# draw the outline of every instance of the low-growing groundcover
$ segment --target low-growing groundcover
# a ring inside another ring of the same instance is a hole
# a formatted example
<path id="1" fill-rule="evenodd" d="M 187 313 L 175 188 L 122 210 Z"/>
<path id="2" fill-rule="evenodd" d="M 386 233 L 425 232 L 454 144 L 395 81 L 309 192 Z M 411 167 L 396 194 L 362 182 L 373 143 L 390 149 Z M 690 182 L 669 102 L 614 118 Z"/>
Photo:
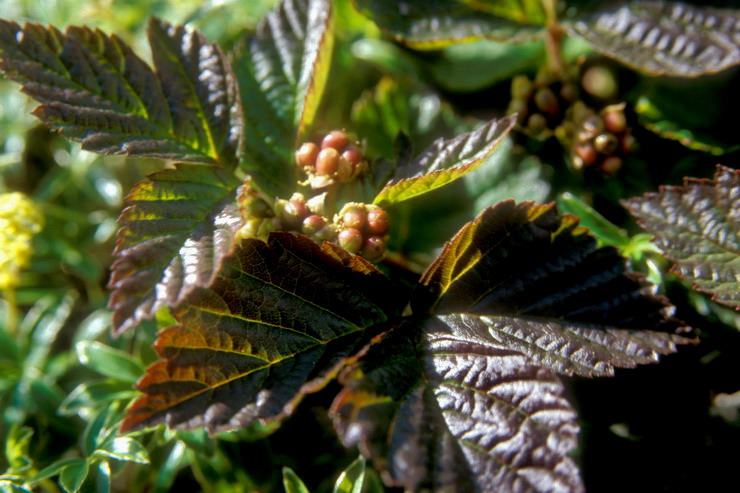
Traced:
<path id="1" fill-rule="evenodd" d="M 601 94 L 584 70 L 582 97 L 574 87 L 581 64 L 559 54 L 565 33 L 626 64 L 651 73 L 694 77 L 738 64 L 736 14 L 729 9 L 699 10 L 684 4 L 641 3 L 572 12 L 555 2 L 407 3 L 404 8 L 359 0 L 353 6 L 388 34 L 414 48 L 437 49 L 478 38 L 541 42 L 548 54 L 534 79 L 514 77 L 509 115 L 477 120 L 461 117 L 425 83 L 423 65 L 436 63 L 381 40 L 378 28 L 340 1 L 284 0 L 228 52 L 196 30 L 151 17 L 146 31 L 152 62 L 144 61 L 123 38 L 81 25 L 67 28 L 0 20 L 0 69 L 40 104 L 32 113 L 53 131 L 95 153 L 167 161 L 127 193 L 109 271 L 107 311 L 98 299 L 77 300 L 100 289 L 89 286 L 42 298 L 25 311 L 12 283 L 4 288 L 3 387 L 6 472 L 0 482 L 8 491 L 62 490 L 176 489 L 195 481 L 205 490 L 306 490 L 301 478 L 319 490 L 374 491 L 397 487 L 412 491 L 576 491 L 623 486 L 621 480 L 593 479 L 618 461 L 596 461 L 594 438 L 606 429 L 614 457 L 644 434 L 598 406 L 613 388 L 637 414 L 651 399 L 627 371 L 678 351 L 696 355 L 704 323 L 735 344 L 739 291 L 740 172 L 721 165 L 701 173 L 707 177 L 640 195 L 622 192 L 646 189 L 650 175 L 632 165 L 635 136 L 651 139 L 630 126 L 634 110 Z M 642 97 L 644 124 L 653 137 L 677 138 L 695 153 L 732 153 L 733 145 L 687 136 Z M 648 234 L 628 235 L 574 195 L 590 189 L 633 215 Z M 675 358 L 672 369 L 648 378 L 656 393 L 681 392 L 690 369 Z M 6 233 L 26 250 L 35 230 L 20 209 L 8 213 Z M 657 460 L 647 487 L 696 488 L 698 475 L 661 480 L 667 461 Z M 676 416 L 685 410 L 666 408 L 665 432 L 697 436 Z M 363 64 L 345 54 L 352 35 L 356 55 L 368 47 L 365 36 L 380 43 Z M 619 394 L 619 387 L 589 377 L 614 376 L 641 391 Z M 545 201 L 551 187 L 572 192 L 558 200 L 572 215 Z M 704 355 L 724 364 L 736 348 Z M 535 155 L 563 161 L 548 170 Z M 49 187 L 40 187 L 39 199 L 54 203 Z M 679 316 L 664 292 L 678 296 Z M 342 108 L 347 93 L 358 95 L 353 105 Z M 354 89 L 360 74 L 374 82 Z M 668 11 L 670 23 L 649 24 Z M 623 43 L 610 42 L 614 33 L 627 33 Z M 393 68 L 408 62 L 405 77 Z M 687 166 L 702 162 L 691 154 Z"/>

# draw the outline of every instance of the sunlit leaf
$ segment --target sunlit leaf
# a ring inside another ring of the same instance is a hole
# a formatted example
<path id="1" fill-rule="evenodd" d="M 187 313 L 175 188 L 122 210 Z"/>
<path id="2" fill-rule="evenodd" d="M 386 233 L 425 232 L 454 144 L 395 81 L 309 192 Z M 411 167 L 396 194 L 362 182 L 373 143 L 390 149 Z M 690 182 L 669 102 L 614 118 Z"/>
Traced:
<path id="1" fill-rule="evenodd" d="M 287 467 L 283 467 L 282 474 L 283 472 L 283 485 L 286 493 L 309 493 L 308 489 L 300 478 L 291 468 Z"/>
<path id="2" fill-rule="evenodd" d="M 115 437 L 94 452 L 94 455 L 105 457 L 121 461 L 134 462 L 144 464 L 149 464 L 149 457 L 146 448 L 139 442 L 133 438 L 129 437 Z"/>
<path id="3" fill-rule="evenodd" d="M 71 415 L 76 413 L 81 409 L 88 407 L 96 407 L 115 400 L 129 400 L 137 395 L 131 387 L 130 383 L 115 379 L 117 380 L 106 380 L 82 383 L 73 389 L 64 399 L 60 405 L 58 412 L 62 415 Z"/>
<path id="4" fill-rule="evenodd" d="M 358 458 L 349 465 L 340 475 L 335 484 L 333 492 L 336 493 L 362 493 L 365 476 L 366 466 L 365 462 L 362 458 Z"/>
<path id="5" fill-rule="evenodd" d="M 730 66 L 740 63 L 740 17 L 737 10 L 697 7 L 681 2 L 638 1 L 627 3 L 622 1 L 595 12 L 590 12 L 564 24 L 570 34 L 581 37 L 590 43 L 594 49 L 636 68 L 650 73 L 681 76 L 696 76 L 720 71 Z"/>
<path id="6" fill-rule="evenodd" d="M 89 468 L 89 464 L 86 459 L 73 459 L 75 460 L 62 469 L 59 482 L 66 493 L 73 493 L 79 491 L 88 474 Z"/>
<path id="7" fill-rule="evenodd" d="M 224 266 L 223 271 L 209 289 L 197 288 L 175 312 L 179 324 L 160 333 L 155 347 L 163 359 L 150 367 L 137 387 L 145 393 L 129 410 L 122 429 L 135 429 L 167 422 L 171 427 L 188 428 L 205 425 L 211 432 L 244 427 L 255 420 L 274 418 L 289 412 L 293 402 L 358 350 L 365 329 L 385 321 L 400 309 L 390 282 L 367 262 L 327 242 L 321 247 L 306 237 L 283 233 L 272 233 L 267 244 L 259 240 L 245 240 Z"/>
<path id="8" fill-rule="evenodd" d="M 492 341 L 469 337 L 454 324 L 448 325 L 431 317 L 420 327 L 409 325 L 402 326 L 370 349 L 362 361 L 343 374 L 344 387 L 331 406 L 334 423 L 345 445 L 359 445 L 360 450 L 384 475 L 387 485 L 403 487 L 410 491 L 482 492 L 487 491 L 583 491 L 577 467 L 568 454 L 575 449 L 578 429 L 575 412 L 563 396 L 563 386 L 554 374 L 531 361 L 524 355 Z"/>
<path id="9" fill-rule="evenodd" d="M 260 23 L 255 34 L 242 49 L 235 54 L 234 64 L 241 90 L 246 129 L 244 166 L 259 188 L 270 196 L 289 196 L 298 178 L 293 160 L 295 143 L 313 121 L 327 78 L 333 43 L 332 21 L 332 8 L 329 0 L 285 0 Z"/>
<path id="10" fill-rule="evenodd" d="M 133 383 L 143 374 L 144 368 L 134 359 L 129 354 L 105 345 L 96 341 L 80 341 L 75 347 L 79 361 L 84 365 L 94 370 L 103 375 L 121 381 Z"/>
<path id="11" fill-rule="evenodd" d="M 206 42 L 202 35 L 153 20 L 150 25 L 150 41 L 156 68 L 156 73 L 120 39 L 85 27 L 69 27 L 65 33 L 36 24 L 19 24 L 2 20 L 0 24 L 0 67 L 7 76 L 23 85 L 23 90 L 42 104 L 33 112 L 44 122 L 74 140 L 80 141 L 85 149 L 101 153 L 156 157 L 203 163 L 235 164 L 241 137 L 241 119 L 237 89 L 228 61 L 217 46 Z"/>
<path id="12" fill-rule="evenodd" d="M 671 270 L 695 284 L 694 289 L 710 294 L 715 301 L 740 309 L 740 193 L 740 171 L 718 166 L 714 180 L 686 178 L 683 187 L 673 186 L 662 187 L 658 193 L 651 193 L 624 201 L 624 205 L 637 217 L 641 226 L 654 235 L 656 244 L 675 265 Z"/>
<path id="13" fill-rule="evenodd" d="M 122 213 L 119 220 L 122 224 L 115 253 L 117 259 L 113 265 L 109 287 L 113 289 L 108 306 L 114 310 L 113 323 L 114 329 L 118 334 L 135 326 L 143 319 L 150 318 L 163 306 L 172 306 L 178 303 L 196 287 L 209 285 L 219 271 L 224 258 L 233 249 L 233 238 L 242 221 L 235 200 L 235 191 L 239 183 L 229 172 L 219 168 L 179 164 L 176 169 L 168 169 L 150 176 L 150 181 L 139 183 L 127 197 L 129 205 Z"/>
<path id="14" fill-rule="evenodd" d="M 479 129 L 448 140 L 439 139 L 417 159 L 399 168 L 393 180 L 388 183 L 374 199 L 374 203 L 397 203 L 424 194 L 449 183 L 476 169 L 493 151 L 514 126 L 515 120 L 509 117 L 498 120 L 494 119 L 483 125 Z"/>
<path id="15" fill-rule="evenodd" d="M 535 9 L 531 12 L 523 11 L 521 2 L 465 2 L 442 0 L 412 0 L 401 3 L 388 2 L 381 0 L 352 0 L 360 12 L 372 19 L 378 26 L 387 31 L 397 39 L 417 49 L 436 49 L 450 44 L 484 38 L 513 42 L 519 42 L 535 38 L 543 31 L 544 17 L 541 9 Z"/>

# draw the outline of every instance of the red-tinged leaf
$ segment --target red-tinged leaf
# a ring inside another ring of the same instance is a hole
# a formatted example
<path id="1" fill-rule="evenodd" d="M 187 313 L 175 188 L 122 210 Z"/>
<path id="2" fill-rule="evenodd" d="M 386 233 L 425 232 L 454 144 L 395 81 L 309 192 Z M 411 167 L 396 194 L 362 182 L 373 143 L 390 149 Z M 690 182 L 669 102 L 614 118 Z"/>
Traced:
<path id="1" fill-rule="evenodd" d="M 459 326 L 431 318 L 423 322 L 423 326 L 403 325 L 372 346 L 359 363 L 348 368 L 342 375 L 344 387 L 330 408 L 336 429 L 346 446 L 358 445 L 362 454 L 373 462 L 388 486 L 399 486 L 411 491 L 480 492 L 497 491 L 549 492 L 554 491 L 584 491 L 577 468 L 568 455 L 575 449 L 578 429 L 575 411 L 563 397 L 563 386 L 553 373 L 531 361 L 528 357 L 492 340 L 486 340 L 459 330 Z"/>
<path id="2" fill-rule="evenodd" d="M 441 187 L 461 177 L 477 168 L 496 148 L 511 130 L 516 120 L 509 116 L 498 120 L 494 119 L 474 131 L 460 135 L 450 140 L 438 139 L 417 159 L 399 168 L 394 178 L 375 196 L 374 203 L 378 204 L 385 202 L 392 204 L 413 198 Z"/>
<path id="3" fill-rule="evenodd" d="M 106 154 L 124 154 L 137 157 L 155 157 L 202 163 L 234 165 L 242 133 L 239 99 L 235 81 L 228 62 L 217 46 L 206 43 L 201 34 L 171 27 L 159 21 L 152 21 L 151 39 L 157 74 L 119 38 L 84 27 L 70 27 L 64 34 L 55 28 L 26 23 L 22 27 L 13 22 L 0 20 L 0 67 L 7 76 L 23 85 L 23 90 L 42 104 L 33 113 L 48 125 L 82 144 L 85 149 Z"/>
<path id="4" fill-rule="evenodd" d="M 714 300 L 740 310 L 740 171 L 718 166 L 714 180 L 686 178 L 683 187 L 671 186 L 662 187 L 658 193 L 651 193 L 624 201 L 624 205 L 638 219 L 641 226 L 655 236 L 655 242 L 667 258 L 676 263 L 671 270 L 695 284 L 693 289 L 710 294 Z"/>
<path id="5" fill-rule="evenodd" d="M 501 1 L 484 2 L 437 0 L 406 0 L 402 4 L 380 0 L 353 0 L 355 7 L 398 40 L 418 49 L 436 49 L 452 44 L 484 38 L 510 42 L 519 42 L 533 39 L 541 35 L 545 19 L 544 11 L 541 6 L 530 2 L 507 2 L 505 6 Z"/>
<path id="6" fill-rule="evenodd" d="M 740 62 L 740 16 L 737 10 L 697 7 L 681 2 L 641 1 L 626 2 L 622 1 L 595 12 L 590 12 L 564 24 L 569 33 L 584 39 L 596 50 L 640 70 L 655 74 L 691 77 L 720 71 Z"/>
<path id="7" fill-rule="evenodd" d="M 298 141 L 313 122 L 328 74 L 333 44 L 333 15 L 329 0 L 285 0 L 266 16 L 258 26 L 255 35 L 234 55 L 234 64 L 241 90 L 246 129 L 244 168 L 253 178 L 257 187 L 270 196 L 289 196 L 298 178 L 293 159 L 293 152 Z"/>
<path id="8" fill-rule="evenodd" d="M 471 314 L 488 316 L 477 327 L 508 347 L 529 355 L 542 364 L 558 372 L 591 376 L 612 374 L 614 366 L 627 367 L 657 361 L 657 355 L 675 352 L 675 345 L 691 341 L 676 334 L 689 330 L 671 316 L 674 309 L 665 299 L 652 294 L 653 289 L 643 276 L 627 271 L 625 260 L 611 247 L 597 248 L 596 240 L 579 227 L 577 217 L 558 214 L 554 206 L 506 201 L 488 209 L 462 228 L 423 275 L 411 304 L 416 314 L 430 310 L 436 314 Z"/>
<path id="9" fill-rule="evenodd" d="M 139 183 L 127 197 L 129 205 L 118 218 L 122 225 L 114 254 L 117 258 L 113 265 L 109 287 L 113 289 L 108 306 L 114 310 L 113 327 L 117 334 L 134 327 L 143 319 L 151 318 L 162 306 L 173 306 L 179 303 L 196 287 L 209 285 L 221 268 L 224 258 L 232 251 L 235 234 L 243 222 L 234 198 L 239 181 L 228 172 L 219 168 L 180 164 L 176 169 L 168 169 L 150 176 L 150 181 Z"/>
<path id="10" fill-rule="evenodd" d="M 365 329 L 385 321 L 400 309 L 389 280 L 367 262 L 329 243 L 321 247 L 306 237 L 287 233 L 272 233 L 267 243 L 254 239 L 245 240 L 227 261 L 222 272 L 210 288 L 197 288 L 174 312 L 179 324 L 160 333 L 155 347 L 163 359 L 151 366 L 137 387 L 145 393 L 129 410 L 122 429 L 137 429 L 165 422 L 172 427 L 185 428 L 205 426 L 212 432 L 244 427 L 255 420 L 276 418 L 289 413 L 302 394 L 313 389 L 339 368 L 343 361 L 361 348 Z"/>

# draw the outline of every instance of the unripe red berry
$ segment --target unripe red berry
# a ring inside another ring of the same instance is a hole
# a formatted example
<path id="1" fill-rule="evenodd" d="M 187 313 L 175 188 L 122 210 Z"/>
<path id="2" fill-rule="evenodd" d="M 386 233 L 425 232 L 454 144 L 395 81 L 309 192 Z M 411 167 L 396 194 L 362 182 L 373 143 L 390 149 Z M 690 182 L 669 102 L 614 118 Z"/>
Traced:
<path id="1" fill-rule="evenodd" d="M 309 142 L 301 145 L 301 147 L 297 150 L 295 154 L 295 158 L 297 166 L 301 168 L 308 167 L 312 168 L 315 166 L 317 157 L 319 153 L 318 146 L 313 143 Z"/>
<path id="2" fill-rule="evenodd" d="M 633 151 L 636 145 L 636 138 L 630 133 L 626 133 L 622 138 L 620 142 L 620 150 L 625 153 L 628 153 Z"/>
<path id="3" fill-rule="evenodd" d="M 331 148 L 340 151 L 344 149 L 348 144 L 350 139 L 346 133 L 342 131 L 336 130 L 328 133 L 323 139 L 321 145 L 322 149 Z"/>
<path id="4" fill-rule="evenodd" d="M 341 153 L 340 159 L 343 159 L 353 166 L 353 168 L 357 167 L 363 159 L 363 155 L 357 148 L 353 147 L 349 147 Z"/>
<path id="5" fill-rule="evenodd" d="M 557 115 L 561 109 L 557 98 L 551 89 L 547 87 L 538 90 L 535 94 L 534 100 L 537 107 L 544 113 L 551 115 Z"/>
<path id="6" fill-rule="evenodd" d="M 621 133 L 627 128 L 627 123 L 625 115 L 623 111 L 618 110 L 616 111 L 608 111 L 602 115 L 602 119 L 604 123 L 605 128 L 609 131 L 613 133 Z"/>
<path id="7" fill-rule="evenodd" d="M 574 152 L 582 161 L 583 166 L 589 166 L 593 164 L 596 160 L 598 155 L 597 152 L 592 145 L 585 143 L 587 144 L 580 144 L 575 147 Z"/>
<path id="8" fill-rule="evenodd" d="M 299 229 L 303 220 L 309 213 L 308 209 L 304 201 L 296 200 L 290 200 L 285 204 L 283 209 L 282 218 L 286 228 L 297 230 Z"/>
<path id="9" fill-rule="evenodd" d="M 513 78 L 511 88 L 511 95 L 513 99 L 526 100 L 530 98 L 533 92 L 534 87 L 533 84 L 526 75 L 521 75 Z"/>
<path id="10" fill-rule="evenodd" d="M 390 225 L 389 217 L 386 211 L 378 208 L 370 210 L 367 215 L 367 230 L 374 235 L 383 236 L 389 231 Z"/>
<path id="11" fill-rule="evenodd" d="M 365 241 L 361 255 L 367 260 L 371 262 L 376 262 L 382 259 L 386 250 L 386 243 L 383 237 L 379 236 L 369 236 Z"/>
<path id="12" fill-rule="evenodd" d="M 362 207 L 358 206 L 354 206 L 347 209 L 342 216 L 343 225 L 348 228 L 352 228 L 360 230 L 364 229 L 364 228 L 367 223 L 368 216 L 367 211 Z"/>
<path id="13" fill-rule="evenodd" d="M 528 117 L 527 123 L 527 127 L 533 134 L 537 134 L 541 132 L 547 128 L 547 122 L 545 117 L 540 113 L 535 113 Z"/>
<path id="14" fill-rule="evenodd" d="M 316 173 L 320 175 L 331 175 L 337 172 L 339 165 L 339 154 L 336 149 L 329 147 L 330 148 L 325 148 L 320 151 L 316 160 Z"/>
<path id="15" fill-rule="evenodd" d="M 595 115 L 591 115 L 583 120 L 581 124 L 581 130 L 579 133 L 579 140 L 582 142 L 589 140 L 602 131 L 604 126 L 602 121 L 599 117 Z"/>
<path id="16" fill-rule="evenodd" d="M 610 99 L 616 97 L 618 90 L 618 85 L 615 77 L 611 70 L 604 66 L 594 65 L 586 70 L 583 75 L 581 82 L 583 89 L 588 93 L 597 98 L 604 99 Z"/>
<path id="17" fill-rule="evenodd" d="M 361 232 L 354 228 L 346 228 L 338 233 L 338 242 L 340 246 L 349 252 L 355 254 L 359 253 L 363 244 L 363 237 Z"/>
<path id="18" fill-rule="evenodd" d="M 618 140 L 614 134 L 608 133 L 602 133 L 597 136 L 594 140 L 594 146 L 597 151 L 603 154 L 609 155 L 613 154 L 616 150 L 618 145 Z"/>
<path id="19" fill-rule="evenodd" d="M 560 93 L 560 97 L 564 99 L 565 101 L 570 102 L 574 102 L 578 97 L 578 89 L 576 85 L 572 83 L 565 83 L 561 88 Z"/>
<path id="20" fill-rule="evenodd" d="M 610 156 L 605 158 L 599 167 L 602 172 L 609 175 L 615 174 L 622 166 L 623 162 L 621 158 L 617 156 Z"/>
<path id="21" fill-rule="evenodd" d="M 310 215 L 303 220 L 301 229 L 304 234 L 311 236 L 316 234 L 326 225 L 326 221 L 321 216 L 315 215 Z"/>

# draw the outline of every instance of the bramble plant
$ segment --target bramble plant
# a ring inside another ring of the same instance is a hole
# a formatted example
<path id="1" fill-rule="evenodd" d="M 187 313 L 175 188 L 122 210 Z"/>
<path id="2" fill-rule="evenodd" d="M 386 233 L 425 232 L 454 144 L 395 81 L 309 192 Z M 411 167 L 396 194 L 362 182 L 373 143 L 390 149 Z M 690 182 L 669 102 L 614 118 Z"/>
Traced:
<path id="1" fill-rule="evenodd" d="M 154 344 L 158 359 L 146 369 L 124 351 L 82 338 L 75 340 L 79 361 L 107 378 L 84 384 L 58 403 L 61 414 L 86 416 L 83 457 L 67 457 L 39 470 L 29 458 L 30 433 L 16 423 L 9 434 L 8 471 L 0 480 L 14 491 L 29 491 L 58 475 L 63 490 L 108 489 L 122 462 L 149 463 L 146 445 L 176 440 L 155 483 L 157 491 L 171 486 L 187 447 L 210 449 L 196 460 L 200 472 L 229 463 L 210 437 L 235 430 L 261 439 L 289 420 L 309 394 L 333 392 L 327 414 L 342 444 L 362 454 L 338 479 L 334 491 L 382 490 L 366 471 L 366 460 L 388 486 L 414 491 L 585 491 L 577 460 L 579 421 L 560 376 L 613 376 L 616 370 L 652 363 L 697 339 L 691 327 L 674 317 L 674 307 L 647 278 L 661 282 L 662 271 L 643 259 L 660 249 L 678 273 L 720 303 L 739 308 L 740 172 L 719 165 L 714 180 L 694 180 L 622 202 L 650 234 L 629 236 L 572 195 L 560 198 L 561 206 L 585 219 L 559 212 L 555 204 L 470 192 L 477 211 L 455 225 L 456 232 L 439 242 L 435 234 L 450 229 L 444 211 L 430 212 L 430 203 L 466 183 L 471 191 L 497 160 L 511 159 L 515 129 L 542 141 L 555 135 L 565 147 L 566 174 L 598 169 L 602 181 L 620 174 L 635 147 L 632 112 L 603 72 L 561 56 L 564 34 L 585 39 L 594 49 L 642 71 L 693 77 L 740 63 L 736 12 L 648 2 L 572 12 L 556 1 L 471 2 L 354 0 L 357 9 L 411 48 L 438 48 L 483 37 L 506 41 L 543 40 L 548 60 L 533 79 L 523 75 L 512 78 L 509 115 L 476 122 L 459 118 L 437 98 L 425 101 L 404 97 L 420 80 L 400 82 L 386 76 L 334 122 L 322 108 L 332 102 L 336 10 L 328 0 L 284 0 L 265 16 L 253 33 L 228 53 L 197 30 L 151 18 L 147 31 L 152 63 L 145 62 L 122 38 L 86 27 L 56 27 L 0 20 L 0 70 L 40 104 L 32 113 L 51 129 L 94 153 L 166 160 L 167 164 L 130 189 L 122 212 L 109 283 L 112 332 L 123 337 L 153 322 L 160 328 Z M 23 332 L 44 341 L 43 358 L 7 385 L 19 389 L 54 366 L 45 359 L 70 307 L 58 305 L 56 331 L 38 330 L 30 318 Z M 539 160 L 511 161 L 524 188 L 542 182 Z M 282 475 L 286 491 L 307 491 L 297 474 L 286 468 Z M 13 333 L 12 359 L 35 351 Z M 236 474 L 244 489 L 258 486 Z"/>

